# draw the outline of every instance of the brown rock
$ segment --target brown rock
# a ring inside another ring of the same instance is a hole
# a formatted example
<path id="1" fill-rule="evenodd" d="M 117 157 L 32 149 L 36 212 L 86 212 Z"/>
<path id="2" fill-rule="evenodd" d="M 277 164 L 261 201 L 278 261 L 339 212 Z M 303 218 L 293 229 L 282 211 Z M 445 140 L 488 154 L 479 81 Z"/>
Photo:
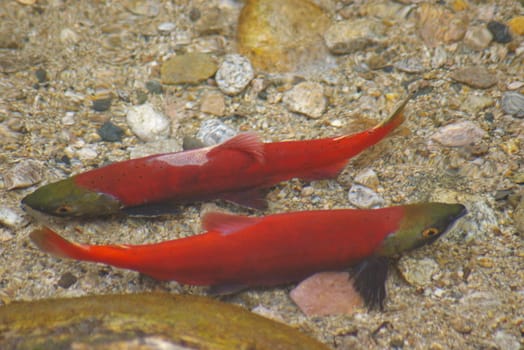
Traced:
<path id="1" fill-rule="evenodd" d="M 436 5 L 428 3 L 421 4 L 416 13 L 418 32 L 425 44 L 430 47 L 436 47 L 443 43 L 447 44 L 461 40 L 464 36 L 466 32 L 468 22 L 465 16 L 459 16 L 452 13 L 451 11 L 440 5 Z"/>
<path id="2" fill-rule="evenodd" d="M 222 94 L 215 92 L 211 92 L 203 96 L 201 103 L 201 108 L 200 108 L 202 112 L 212 114 L 218 116 L 223 116 L 225 111 L 225 104 L 224 97 Z"/>
<path id="3" fill-rule="evenodd" d="M 322 272 L 314 275 L 301 282 L 299 285 L 290 292 L 290 297 L 307 316 L 321 316 L 347 314 L 349 315 L 354 313 L 363 306 L 363 302 L 360 296 L 353 286 L 348 272 Z"/>
<path id="4" fill-rule="evenodd" d="M 453 80 L 463 83 L 472 87 L 477 88 L 485 89 L 491 87 L 497 83 L 497 79 L 496 75 L 488 71 L 485 67 L 481 66 L 472 66 L 458 69 L 452 72 L 450 76 Z"/>
<path id="5" fill-rule="evenodd" d="M 217 64 L 210 56 L 204 53 L 187 53 L 189 54 L 178 55 L 170 58 L 163 63 L 161 70 L 161 82 L 164 84 L 182 84 L 186 83 L 191 84 L 196 84 L 213 76 L 217 69 Z"/>

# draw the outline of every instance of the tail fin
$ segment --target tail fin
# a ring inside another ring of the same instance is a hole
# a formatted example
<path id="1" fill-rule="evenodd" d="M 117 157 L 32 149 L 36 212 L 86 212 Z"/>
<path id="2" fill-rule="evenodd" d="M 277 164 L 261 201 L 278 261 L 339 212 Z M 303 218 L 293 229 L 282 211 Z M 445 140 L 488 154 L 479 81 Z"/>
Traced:
<path id="1" fill-rule="evenodd" d="M 413 98 L 413 95 L 410 95 L 401 103 L 389 117 L 373 128 L 374 129 L 383 129 L 392 130 L 394 129 L 403 123 L 405 119 L 404 114 L 404 108 L 409 101 Z"/>
<path id="2" fill-rule="evenodd" d="M 69 241 L 63 238 L 55 232 L 47 227 L 42 228 L 34 231 L 30 234 L 30 238 L 37 247 L 43 251 L 49 253 L 58 257 L 74 259 L 84 259 L 88 249 L 88 246 L 84 246 Z"/>

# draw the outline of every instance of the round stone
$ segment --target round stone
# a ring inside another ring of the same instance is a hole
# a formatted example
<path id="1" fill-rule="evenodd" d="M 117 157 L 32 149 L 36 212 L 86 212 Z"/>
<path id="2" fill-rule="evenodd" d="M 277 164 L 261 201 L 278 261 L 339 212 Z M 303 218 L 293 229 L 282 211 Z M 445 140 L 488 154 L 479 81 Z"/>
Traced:
<path id="1" fill-rule="evenodd" d="M 244 56 L 237 54 L 230 54 L 232 55 L 227 55 L 216 73 L 215 79 L 220 90 L 229 95 L 236 95 L 242 92 L 254 77 L 254 70 L 249 60 Z"/>

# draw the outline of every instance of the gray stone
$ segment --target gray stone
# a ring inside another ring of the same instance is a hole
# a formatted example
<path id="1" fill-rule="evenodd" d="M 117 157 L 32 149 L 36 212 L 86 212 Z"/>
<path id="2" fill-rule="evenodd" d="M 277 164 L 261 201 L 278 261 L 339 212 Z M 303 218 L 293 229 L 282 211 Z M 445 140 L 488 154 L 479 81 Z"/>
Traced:
<path id="1" fill-rule="evenodd" d="M 363 50 L 367 47 L 376 43 L 377 39 L 383 35 L 385 31 L 385 27 L 380 21 L 369 18 L 361 18 L 363 19 L 358 19 L 336 22 L 326 31 L 324 38 L 326 45 L 331 52 L 335 54 L 347 54 Z"/>
<path id="2" fill-rule="evenodd" d="M 226 56 L 216 73 L 215 78 L 218 86 L 221 91 L 229 95 L 236 95 L 242 92 L 254 77 L 254 70 L 249 60 L 244 56 L 237 54 L 231 54 Z"/>
<path id="3" fill-rule="evenodd" d="M 382 206 L 384 203 L 384 199 L 371 189 L 365 186 L 357 184 L 354 184 L 350 189 L 348 193 L 348 199 L 351 204 L 359 208 L 376 208 Z"/>
<path id="4" fill-rule="evenodd" d="M 417 287 L 422 287 L 426 286 L 430 284 L 434 275 L 439 271 L 439 265 L 434 260 L 429 258 L 417 259 L 405 256 L 400 259 L 398 266 L 399 270 L 406 281 L 410 284 Z"/>
<path id="5" fill-rule="evenodd" d="M 229 126 L 217 119 L 211 119 L 203 122 L 197 134 L 197 138 L 201 140 L 206 146 L 210 146 L 214 145 L 219 144 L 235 136 L 238 132 Z"/>
<path id="6" fill-rule="evenodd" d="M 524 118 L 524 95 L 514 91 L 504 92 L 501 103 L 504 112 L 512 115 L 519 118 Z"/>
<path id="7" fill-rule="evenodd" d="M 474 50 L 482 50 L 488 47 L 492 40 L 493 36 L 489 30 L 485 27 L 475 26 L 477 27 L 472 27 L 468 28 L 464 38 L 464 43 L 470 48 Z"/>
<path id="8" fill-rule="evenodd" d="M 170 120 L 161 113 L 156 111 L 149 103 L 137 106 L 131 107 L 128 111 L 126 118 L 128 124 L 132 131 L 143 141 L 155 141 L 167 138 L 170 132 Z"/>
<path id="9" fill-rule="evenodd" d="M 447 125 L 438 129 L 436 133 L 431 136 L 431 139 L 445 146 L 456 147 L 465 146 L 479 143 L 483 137 L 487 136 L 487 133 L 473 122 L 469 121 L 463 121 Z"/>
<path id="10" fill-rule="evenodd" d="M 5 186 L 9 190 L 28 187 L 34 185 L 42 180 L 42 176 L 43 168 L 41 163 L 37 161 L 29 159 L 20 161 L 3 174 Z"/>

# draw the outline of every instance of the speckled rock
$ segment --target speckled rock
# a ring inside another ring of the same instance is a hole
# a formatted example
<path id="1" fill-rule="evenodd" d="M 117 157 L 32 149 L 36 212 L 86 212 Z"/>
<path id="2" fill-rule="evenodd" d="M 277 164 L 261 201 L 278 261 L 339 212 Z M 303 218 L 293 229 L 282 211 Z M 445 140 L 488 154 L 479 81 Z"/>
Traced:
<path id="1" fill-rule="evenodd" d="M 371 189 L 365 186 L 357 184 L 353 184 L 348 193 L 348 199 L 351 204 L 357 207 L 362 209 L 367 208 L 378 208 L 384 204 L 384 199 Z"/>
<path id="2" fill-rule="evenodd" d="M 477 88 L 485 89 L 491 87 L 497 83 L 497 79 L 496 75 L 492 73 L 484 67 L 480 66 L 473 66 L 469 67 L 459 68 L 452 72 L 450 76 L 454 80 L 463 83 L 472 87 Z"/>
<path id="3" fill-rule="evenodd" d="M 326 98 L 324 95 L 324 89 L 322 85 L 314 82 L 303 82 L 296 85 L 290 90 L 285 93 L 283 101 L 285 105 L 290 111 L 306 115 L 311 118 L 320 118 L 325 111 L 327 103 Z"/>
<path id="4" fill-rule="evenodd" d="M 167 138 L 170 132 L 170 122 L 168 118 L 161 113 L 156 111 L 150 104 L 144 104 L 142 105 L 136 106 L 129 108 L 126 118 L 128 124 L 132 131 L 143 141 L 154 141 Z"/>
<path id="5" fill-rule="evenodd" d="M 172 57 L 163 63 L 161 69 L 161 82 L 164 84 L 182 84 L 186 83 L 191 84 L 196 84 L 213 76 L 217 70 L 216 62 L 208 54 L 202 53 L 189 53 Z"/>
<path id="6" fill-rule="evenodd" d="M 464 39 L 464 43 L 470 48 L 474 50 L 482 50 L 488 47 L 492 40 L 493 36 L 489 30 L 486 27 L 480 26 L 469 27 L 466 33 Z"/>
<path id="7" fill-rule="evenodd" d="M 408 256 L 403 256 L 400 260 L 397 266 L 400 272 L 406 281 L 413 286 L 422 287 L 426 286 L 430 284 L 434 275 L 440 270 L 439 265 L 433 259 L 429 258 L 416 259 Z"/>
<path id="8" fill-rule="evenodd" d="M 501 102 L 501 105 L 504 112 L 512 115 L 519 118 L 524 118 L 524 95 L 514 91 L 504 92 Z"/>
<path id="9" fill-rule="evenodd" d="M 11 168 L 3 174 L 4 179 L 5 187 L 9 190 L 28 187 L 34 185 L 42 180 L 43 165 L 39 162 L 34 160 L 26 159 L 28 160 L 23 160 L 17 163 Z"/>
<path id="10" fill-rule="evenodd" d="M 380 37 L 384 35 L 385 31 L 385 27 L 382 22 L 371 18 L 364 18 L 360 19 L 355 19 L 337 22 L 330 26 L 324 35 L 324 38 L 326 45 L 333 54 L 347 54 L 360 51 L 371 45 L 375 44 Z"/>
<path id="11" fill-rule="evenodd" d="M 155 0 L 127 0 L 123 2 L 126 9 L 134 14 L 142 16 L 151 17 L 155 17 L 159 14 L 161 6 L 159 2 Z"/>
<path id="12" fill-rule="evenodd" d="M 479 143 L 483 137 L 487 136 L 487 133 L 475 123 L 470 121 L 463 121 L 447 125 L 438 129 L 436 133 L 431 136 L 432 140 L 436 141 L 445 146 L 456 147 L 464 146 Z"/>
<path id="13" fill-rule="evenodd" d="M 217 71 L 215 77 L 218 86 L 221 91 L 229 95 L 236 95 L 242 92 L 254 77 L 254 73 L 253 68 L 249 60 L 244 56 L 236 54 L 231 54 L 226 56 Z"/>
<path id="14" fill-rule="evenodd" d="M 293 289 L 290 293 L 291 298 L 304 314 L 310 317 L 315 316 L 341 315 L 345 314 L 350 316 L 363 307 L 363 300 L 353 286 L 350 276 L 348 272 L 323 272 L 315 274 L 303 281 Z"/>
<path id="15" fill-rule="evenodd" d="M 221 93 L 215 92 L 209 92 L 204 95 L 201 100 L 201 104 L 200 109 L 202 112 L 212 114 L 218 116 L 223 116 L 225 111 L 225 102 L 224 97 Z"/>
<path id="16" fill-rule="evenodd" d="M 229 126 L 217 119 L 210 119 L 203 122 L 197 134 L 197 138 L 201 140 L 205 145 L 210 146 L 218 144 L 223 142 L 229 139 L 237 134 L 238 132 Z"/>
<path id="17" fill-rule="evenodd" d="M 442 5 L 432 4 L 425 2 L 420 5 L 416 12 L 418 32 L 425 44 L 430 47 L 436 47 L 443 43 L 451 43 L 461 40 L 465 35 L 467 27 L 467 17 L 453 13 Z"/>
<path id="18" fill-rule="evenodd" d="M 0 225 L 10 228 L 14 229 L 18 229 L 26 225 L 28 222 L 19 208 L 15 209 L 5 206 L 0 206 Z"/>

